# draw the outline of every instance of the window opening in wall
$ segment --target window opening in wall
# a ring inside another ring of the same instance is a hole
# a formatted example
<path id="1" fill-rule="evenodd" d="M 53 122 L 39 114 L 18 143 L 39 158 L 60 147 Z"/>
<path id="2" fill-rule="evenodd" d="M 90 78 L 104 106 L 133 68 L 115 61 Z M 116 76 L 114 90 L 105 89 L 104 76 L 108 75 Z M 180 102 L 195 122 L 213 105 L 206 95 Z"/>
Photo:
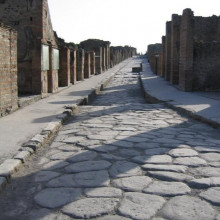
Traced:
<path id="1" fill-rule="evenodd" d="M 49 70 L 49 46 L 45 45 L 42 45 L 42 70 L 45 71 Z"/>

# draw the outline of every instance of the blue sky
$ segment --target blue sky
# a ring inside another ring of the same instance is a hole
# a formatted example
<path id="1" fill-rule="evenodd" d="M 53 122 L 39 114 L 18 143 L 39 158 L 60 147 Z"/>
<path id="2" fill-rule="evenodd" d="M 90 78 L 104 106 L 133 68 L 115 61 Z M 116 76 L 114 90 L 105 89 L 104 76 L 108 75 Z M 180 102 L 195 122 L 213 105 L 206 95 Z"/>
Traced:
<path id="1" fill-rule="evenodd" d="M 218 16 L 220 15 L 220 5 L 218 0 L 186 0 L 182 1 L 174 0 L 48 0 L 53 27 L 60 37 L 64 38 L 68 42 L 78 43 L 89 38 L 95 38 L 110 41 L 113 46 L 122 45 L 120 46 L 128 45 L 136 47 L 138 51 L 144 53 L 146 50 L 148 44 L 157 43 L 161 43 L 161 36 L 165 34 L 165 25 L 166 21 L 171 20 L 171 14 L 182 14 L 183 9 L 187 8 L 191 8 L 196 16 L 211 16 L 214 14 Z"/>

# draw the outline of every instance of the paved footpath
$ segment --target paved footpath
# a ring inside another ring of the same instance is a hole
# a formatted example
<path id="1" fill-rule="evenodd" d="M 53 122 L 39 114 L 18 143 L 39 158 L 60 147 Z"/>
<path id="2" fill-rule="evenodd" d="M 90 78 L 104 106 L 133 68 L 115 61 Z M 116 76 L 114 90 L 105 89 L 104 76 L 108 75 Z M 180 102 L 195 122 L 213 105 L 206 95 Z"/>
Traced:
<path id="1" fill-rule="evenodd" d="M 17 173 L 12 181 L 0 196 L 0 220 L 59 220 L 82 219 L 117 220 L 137 219 L 142 220 L 150 219 L 155 220 L 220 220 L 220 138 L 216 129 L 182 116 L 161 104 L 147 104 L 142 96 L 137 73 L 131 73 L 131 67 L 135 65 L 135 59 L 116 75 L 114 79 L 100 95 L 89 106 L 81 106 L 78 113 L 70 119 L 68 123 L 62 128 L 54 139 L 51 145 L 40 149 L 30 162 L 26 163 L 24 168 Z"/>

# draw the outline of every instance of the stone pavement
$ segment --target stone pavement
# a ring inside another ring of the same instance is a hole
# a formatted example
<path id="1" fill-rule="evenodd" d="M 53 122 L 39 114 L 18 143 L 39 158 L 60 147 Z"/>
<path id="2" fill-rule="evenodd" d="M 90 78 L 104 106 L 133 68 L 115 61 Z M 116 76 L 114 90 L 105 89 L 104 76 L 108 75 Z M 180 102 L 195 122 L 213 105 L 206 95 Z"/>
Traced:
<path id="1" fill-rule="evenodd" d="M 143 71 L 141 74 L 141 78 L 144 89 L 147 97 L 153 100 L 157 100 L 165 102 L 168 106 L 182 111 L 193 117 L 211 125 L 220 128 L 220 92 L 184 92 L 179 90 L 172 85 L 167 81 L 160 76 L 156 75 L 152 72 L 149 64 L 146 59 L 143 59 Z"/>
<path id="2" fill-rule="evenodd" d="M 90 105 L 80 107 L 78 112 L 62 128 L 49 146 L 40 149 L 30 162 L 25 163 L 25 169 L 16 174 L 11 184 L 7 186 L 0 197 L 0 206 L 1 220 L 29 220 L 59 220 L 82 219 L 117 220 L 135 219 L 142 220 L 150 219 L 155 220 L 220 220 L 220 142 L 219 131 L 209 126 L 183 116 L 162 104 L 147 104 L 141 92 L 137 73 L 131 73 L 131 68 L 139 63 L 138 59 L 134 60 L 118 72 L 111 83 L 107 87 Z"/>
<path id="3" fill-rule="evenodd" d="M 19 148 L 26 142 L 27 142 L 35 136 L 41 134 L 42 130 L 44 131 L 43 133 L 50 131 L 54 131 L 61 123 L 62 119 L 66 117 L 69 114 L 63 114 L 63 112 L 70 113 L 73 108 L 80 103 L 97 89 L 98 91 L 101 86 L 119 70 L 131 60 L 129 59 L 112 68 L 102 74 L 94 76 L 64 90 L 59 93 L 55 94 L 31 104 L 5 117 L 0 118 L 0 164 L 6 159 L 8 159 L 14 156 Z M 38 142 L 42 142 L 37 138 L 34 139 Z M 38 97 L 36 95 L 36 100 Z"/>

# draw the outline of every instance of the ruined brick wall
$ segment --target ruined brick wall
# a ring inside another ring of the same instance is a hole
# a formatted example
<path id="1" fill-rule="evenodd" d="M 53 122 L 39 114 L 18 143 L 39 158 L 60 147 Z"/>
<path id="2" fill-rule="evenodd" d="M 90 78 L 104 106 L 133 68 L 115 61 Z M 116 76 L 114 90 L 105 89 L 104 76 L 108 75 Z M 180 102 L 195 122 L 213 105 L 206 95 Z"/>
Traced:
<path id="1" fill-rule="evenodd" d="M 95 58 L 95 52 L 91 51 L 89 52 L 90 54 L 90 65 L 91 73 L 92 75 L 96 74 Z"/>
<path id="2" fill-rule="evenodd" d="M 167 22 L 166 25 L 166 40 L 165 45 L 166 49 L 165 56 L 165 79 L 169 81 L 170 80 L 171 64 L 171 22 Z"/>
<path id="3" fill-rule="evenodd" d="M 85 55 L 85 51 L 83 49 L 79 49 L 78 51 L 77 49 L 77 62 L 76 60 L 77 66 L 77 81 L 85 80 L 84 79 L 84 69 Z"/>
<path id="4" fill-rule="evenodd" d="M 71 49 L 67 48 L 64 47 L 60 49 L 60 59 L 59 63 L 60 62 L 59 77 L 59 86 L 69 86 L 70 84 L 70 79 L 71 81 L 70 76 L 70 50 Z"/>
<path id="5" fill-rule="evenodd" d="M 17 95 L 17 35 L 16 31 L 15 31 L 8 27 L 4 26 L 0 23 L 0 116 L 6 115 L 12 111 L 16 110 L 18 106 Z"/>
<path id="6" fill-rule="evenodd" d="M 166 53 L 166 49 L 165 45 L 166 46 L 165 44 L 166 40 L 166 36 L 162 36 L 162 52 L 161 57 L 162 55 L 161 60 L 162 64 L 160 65 L 162 65 L 161 70 L 161 76 L 164 77 L 165 77 L 165 59 Z"/>
<path id="7" fill-rule="evenodd" d="M 75 84 L 77 80 L 76 79 L 76 73 L 77 75 L 76 66 L 76 58 L 77 60 L 76 54 L 76 50 L 71 50 L 70 55 L 70 79 L 72 84 Z"/>
<path id="8" fill-rule="evenodd" d="M 86 78 L 90 78 L 91 74 L 91 67 L 90 63 L 91 61 L 90 56 L 90 52 L 85 52 L 85 56 L 84 69 L 84 77 Z"/>
<path id="9" fill-rule="evenodd" d="M 51 71 L 47 68 L 42 68 L 42 44 L 55 47 L 57 46 L 54 37 L 47 0 L 6 0 L 0 2 L 0 21 L 13 27 L 18 33 L 18 84 L 19 92 L 24 93 L 32 93 L 36 94 L 47 93 L 49 89 L 48 86 L 53 85 L 51 89 L 53 92 L 57 91 L 58 85 L 58 70 Z M 52 80 L 52 82 L 48 82 L 48 79 Z"/>
<path id="10" fill-rule="evenodd" d="M 220 42 L 209 42 L 205 43 L 202 42 L 198 43 L 194 43 L 194 64 L 193 68 L 194 72 L 193 77 L 193 90 L 217 91 L 220 91 Z"/>

